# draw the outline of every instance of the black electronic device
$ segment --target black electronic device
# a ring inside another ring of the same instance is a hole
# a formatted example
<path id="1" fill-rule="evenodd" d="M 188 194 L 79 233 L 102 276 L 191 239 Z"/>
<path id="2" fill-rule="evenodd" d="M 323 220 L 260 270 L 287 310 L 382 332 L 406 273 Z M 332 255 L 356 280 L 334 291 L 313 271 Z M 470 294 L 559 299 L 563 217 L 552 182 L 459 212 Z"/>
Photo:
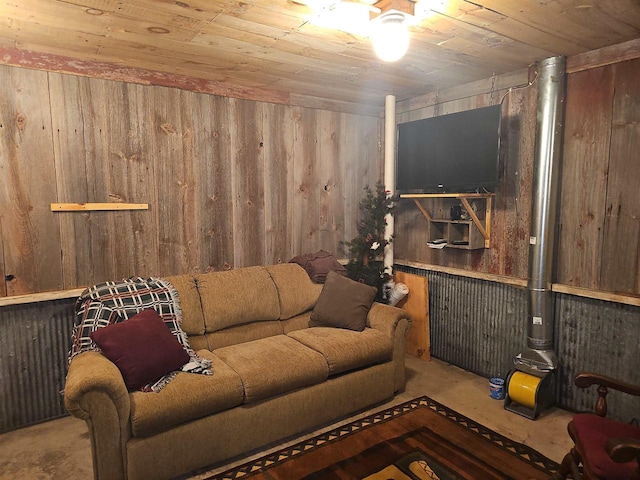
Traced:
<path id="1" fill-rule="evenodd" d="M 399 124 L 397 145 L 398 149 L 396 169 L 396 190 L 400 193 L 443 193 L 494 192 L 498 182 L 498 164 L 500 140 L 501 105 L 486 107 Z"/>

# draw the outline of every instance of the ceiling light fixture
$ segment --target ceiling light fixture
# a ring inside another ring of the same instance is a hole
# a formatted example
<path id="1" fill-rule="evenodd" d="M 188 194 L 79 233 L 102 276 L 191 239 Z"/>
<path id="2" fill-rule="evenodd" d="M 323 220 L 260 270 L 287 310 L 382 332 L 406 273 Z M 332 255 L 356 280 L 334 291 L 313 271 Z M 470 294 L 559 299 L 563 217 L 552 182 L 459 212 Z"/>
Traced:
<path id="1" fill-rule="evenodd" d="M 422 2 L 442 2 L 442 0 L 313 0 L 291 0 L 311 8 L 313 12 L 309 22 L 324 28 L 333 28 L 353 34 L 371 38 L 376 55 L 385 62 L 395 62 L 402 58 L 408 50 L 410 38 L 408 27 L 419 23 L 417 16 L 425 16 L 429 9 L 426 5 L 421 5 Z"/>
<path id="2" fill-rule="evenodd" d="M 386 12 L 375 18 L 372 22 L 372 32 L 371 36 L 374 50 L 378 58 L 386 62 L 394 62 L 400 60 L 406 53 L 408 49 L 410 41 L 410 37 L 407 25 L 407 20 L 405 16 L 402 12 L 394 11 Z"/>

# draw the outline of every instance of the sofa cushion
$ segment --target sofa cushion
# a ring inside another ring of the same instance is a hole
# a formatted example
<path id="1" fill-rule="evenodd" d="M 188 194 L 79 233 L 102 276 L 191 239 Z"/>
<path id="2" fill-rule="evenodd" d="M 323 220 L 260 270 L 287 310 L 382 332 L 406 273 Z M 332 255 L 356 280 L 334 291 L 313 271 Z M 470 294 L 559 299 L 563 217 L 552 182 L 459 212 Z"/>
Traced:
<path id="1" fill-rule="evenodd" d="M 253 341 L 222 348 L 214 351 L 216 355 L 238 373 L 242 380 L 244 387 L 245 403 L 250 403 L 325 381 L 328 376 L 328 366 L 322 355 L 293 339 L 283 335 Z"/>
<path id="2" fill-rule="evenodd" d="M 212 361 L 212 367 L 213 375 L 201 375 L 179 372 L 174 379 L 159 392 L 155 393 L 136 392 L 130 393 L 132 436 L 137 437 L 147 437 L 168 430 L 177 425 L 220 411 L 240 405 L 243 400 L 243 389 L 242 382 L 238 374 L 215 355 L 207 350 L 199 350 L 197 355 Z"/>
<path id="3" fill-rule="evenodd" d="M 275 320 L 279 319 L 280 313 L 278 294 L 274 283 L 265 267 L 257 266 L 222 272 L 213 272 L 199 275 L 195 277 L 200 295 L 204 317 L 206 332 L 212 332 L 233 326 L 256 321 Z"/>
<path id="4" fill-rule="evenodd" d="M 311 315 L 311 320 L 317 324 L 323 326 L 342 328 L 361 332 L 365 328 L 368 314 L 377 292 L 376 288 L 355 281 L 331 271 L 329 274 Z"/>
<path id="5" fill-rule="evenodd" d="M 286 334 L 296 330 L 305 329 L 310 327 L 312 322 L 311 323 L 310 317 L 312 312 L 310 311 L 304 313 L 282 321 L 281 322 L 283 333 Z"/>
<path id="6" fill-rule="evenodd" d="M 329 376 L 335 375 L 369 365 L 392 360 L 393 348 L 391 339 L 380 331 L 368 328 L 361 332 L 327 327 L 314 327 L 308 329 L 300 330 L 289 333 L 289 337 L 322 354 L 329 367 Z"/>
<path id="7" fill-rule="evenodd" d="M 182 328 L 188 336 L 200 335 L 204 334 L 205 330 L 204 318 L 199 294 L 194 277 L 191 275 L 179 275 L 167 277 L 166 280 L 172 284 L 177 292 L 180 306 L 182 313 Z"/>
<path id="8" fill-rule="evenodd" d="M 191 348 L 196 351 L 198 350 L 205 349 L 210 350 L 208 344 L 207 339 L 205 335 L 193 335 L 188 338 Z"/>
<path id="9" fill-rule="evenodd" d="M 312 309 L 315 304 L 322 289 L 322 285 L 319 285 L 312 282 L 307 273 L 300 265 L 293 263 L 285 263 L 266 267 L 272 278 L 278 291 L 280 308 L 280 319 L 285 320 Z"/>
<path id="10" fill-rule="evenodd" d="M 163 320 L 154 309 L 146 309 L 124 321 L 112 324 L 94 331 L 90 334 L 91 338 L 102 351 L 102 353 L 118 367 L 126 385 L 130 389 L 138 389 L 181 367 L 189 361 L 190 357 L 185 349 L 171 332 Z"/>
<path id="11" fill-rule="evenodd" d="M 236 326 L 206 334 L 206 338 L 209 350 L 213 351 L 220 348 L 259 339 L 283 334 L 283 324 L 279 321 L 260 321 Z"/>

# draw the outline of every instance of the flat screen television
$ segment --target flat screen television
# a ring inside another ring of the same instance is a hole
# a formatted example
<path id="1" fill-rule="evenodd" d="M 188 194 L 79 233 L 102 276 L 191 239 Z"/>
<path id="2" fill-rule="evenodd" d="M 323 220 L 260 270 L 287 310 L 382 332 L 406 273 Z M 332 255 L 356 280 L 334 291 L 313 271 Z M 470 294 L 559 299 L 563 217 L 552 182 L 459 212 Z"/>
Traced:
<path id="1" fill-rule="evenodd" d="M 498 180 L 498 164 L 500 139 L 501 105 L 495 105 L 399 124 L 398 129 L 396 175 L 396 189 L 398 193 L 444 193 L 495 192 Z"/>

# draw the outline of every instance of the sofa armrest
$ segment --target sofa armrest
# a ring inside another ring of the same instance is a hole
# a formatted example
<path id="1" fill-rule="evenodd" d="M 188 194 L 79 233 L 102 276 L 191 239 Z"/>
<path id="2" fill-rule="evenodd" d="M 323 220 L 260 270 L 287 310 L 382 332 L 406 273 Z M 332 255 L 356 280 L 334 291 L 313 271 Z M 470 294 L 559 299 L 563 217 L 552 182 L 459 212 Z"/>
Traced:
<path id="1" fill-rule="evenodd" d="M 374 302 L 368 314 L 367 321 L 367 327 L 374 328 L 383 332 L 392 338 L 395 336 L 395 332 L 398 327 L 398 324 L 404 319 L 411 323 L 410 315 L 405 310 L 395 307 L 376 302 Z"/>
<path id="2" fill-rule="evenodd" d="M 391 338 L 393 342 L 393 359 L 395 366 L 395 392 L 399 391 L 403 389 L 406 383 L 405 366 L 406 338 L 411 325 L 411 318 L 408 312 L 399 308 L 375 302 L 369 312 L 367 320 L 367 326 L 373 328 L 382 332 Z"/>
<path id="3" fill-rule="evenodd" d="M 64 394 L 65 406 L 70 414 L 87 422 L 91 441 L 95 479 L 125 479 L 125 455 L 126 443 L 131 436 L 130 417 L 130 401 L 129 394 L 119 369 L 99 352 L 85 352 L 74 357 L 70 365 L 66 380 Z"/>

